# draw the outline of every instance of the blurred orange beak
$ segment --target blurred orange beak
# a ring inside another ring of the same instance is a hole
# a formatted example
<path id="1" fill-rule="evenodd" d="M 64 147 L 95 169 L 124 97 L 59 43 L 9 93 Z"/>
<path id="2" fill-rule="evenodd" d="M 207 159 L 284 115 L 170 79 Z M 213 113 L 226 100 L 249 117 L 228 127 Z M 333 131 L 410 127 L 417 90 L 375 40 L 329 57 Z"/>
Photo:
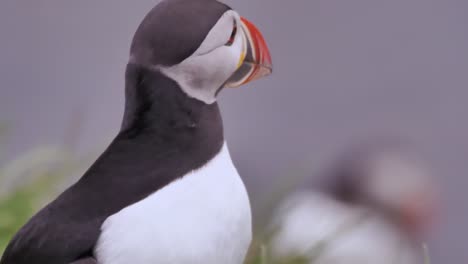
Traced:
<path id="1" fill-rule="evenodd" d="M 244 50 L 237 70 L 226 83 L 225 86 L 231 88 L 238 87 L 250 82 L 266 76 L 272 73 L 272 61 L 270 53 L 265 40 L 261 33 L 255 25 L 243 17 L 241 19 L 242 24 L 241 26 L 244 39 Z"/>
<path id="2" fill-rule="evenodd" d="M 437 208 L 434 197 L 427 195 L 420 195 L 419 197 L 415 197 L 404 204 L 401 208 L 401 220 L 404 225 L 413 233 L 420 234 L 427 230 L 433 223 L 432 223 L 435 219 Z"/>

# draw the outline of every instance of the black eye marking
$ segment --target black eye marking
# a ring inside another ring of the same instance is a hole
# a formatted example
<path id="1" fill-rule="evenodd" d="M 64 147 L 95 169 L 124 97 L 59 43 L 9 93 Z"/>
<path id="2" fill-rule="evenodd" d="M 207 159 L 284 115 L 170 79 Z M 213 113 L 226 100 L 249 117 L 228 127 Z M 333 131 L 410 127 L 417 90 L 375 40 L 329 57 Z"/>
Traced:
<path id="1" fill-rule="evenodd" d="M 230 37 L 228 41 L 225 45 L 226 46 L 232 46 L 233 42 L 234 43 L 236 35 L 237 35 L 237 22 L 238 21 L 234 20 L 233 30 Z"/>

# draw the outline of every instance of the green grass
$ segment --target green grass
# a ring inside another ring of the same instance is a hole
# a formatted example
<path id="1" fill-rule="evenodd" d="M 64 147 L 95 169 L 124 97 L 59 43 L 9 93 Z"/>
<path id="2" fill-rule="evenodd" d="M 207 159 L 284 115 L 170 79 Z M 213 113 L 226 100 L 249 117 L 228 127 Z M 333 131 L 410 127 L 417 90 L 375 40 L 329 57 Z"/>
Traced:
<path id="1" fill-rule="evenodd" d="M 32 215 L 36 209 L 37 200 L 41 198 L 40 190 L 32 187 L 26 187 L 18 190 L 0 201 L 0 252 L 4 252 L 3 251 L 12 236 Z"/>
<path id="2" fill-rule="evenodd" d="M 0 256 L 11 238 L 24 223 L 42 206 L 56 194 L 60 188 L 56 188 L 58 184 L 71 175 L 77 168 L 76 164 L 69 158 L 60 159 L 54 166 L 35 170 L 49 159 L 33 159 L 29 158 L 23 159 L 21 157 L 13 161 L 14 166 L 5 166 L 10 168 L 8 169 L 0 170 L 0 186 L 5 183 L 5 179 L 10 175 L 4 175 L 13 172 L 23 171 L 26 167 L 28 173 L 33 174 L 20 184 L 7 192 L 6 194 L 0 194 Z M 271 234 L 260 233 L 256 235 L 247 258 L 245 264 L 310 264 L 314 259 L 318 259 L 324 250 L 331 246 L 331 241 L 354 226 L 360 224 L 365 217 L 365 214 L 363 218 L 359 218 L 328 236 L 326 239 L 312 248 L 307 256 L 293 256 L 282 259 L 274 259 L 270 253 L 269 244 L 269 240 Z M 429 253 L 425 243 L 422 247 L 422 253 L 425 264 L 430 264 Z M 284 190 L 280 190 L 276 193 L 283 197 Z M 38 152 L 40 156 L 47 152 Z M 272 199 L 268 201 L 277 201 L 280 199 Z M 269 207 L 273 207 L 270 203 Z"/>
<path id="3" fill-rule="evenodd" d="M 312 247 L 307 256 L 291 256 L 280 259 L 276 259 L 272 257 L 269 253 L 268 240 L 259 241 L 259 240 L 255 238 L 250 251 L 244 264 L 312 264 L 318 262 L 321 255 L 331 246 L 333 237 L 336 237 L 340 232 L 344 232 L 344 230 L 338 230 L 335 234 L 331 234 L 327 239 L 319 243 Z M 421 249 L 421 255 L 423 259 L 420 264 L 431 264 L 428 247 L 427 244 L 423 243 Z"/>
<path id="4" fill-rule="evenodd" d="M 35 212 L 60 191 L 59 185 L 77 168 L 65 151 L 60 151 L 54 148 L 39 148 L 27 152 L 6 164 L 0 168 L 0 201 L 0 256 L 11 238 L 18 230 Z"/>
<path id="5" fill-rule="evenodd" d="M 429 256 L 429 251 L 428 247 L 426 243 L 424 243 L 423 242 L 422 247 L 424 258 L 424 264 L 431 264 L 430 255 Z"/>

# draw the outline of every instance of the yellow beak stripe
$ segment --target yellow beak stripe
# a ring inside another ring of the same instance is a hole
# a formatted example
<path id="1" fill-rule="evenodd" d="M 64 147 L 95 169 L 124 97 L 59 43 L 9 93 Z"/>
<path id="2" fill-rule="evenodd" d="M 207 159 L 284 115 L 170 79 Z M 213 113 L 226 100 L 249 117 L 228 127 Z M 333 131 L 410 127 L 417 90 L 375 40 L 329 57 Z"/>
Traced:
<path id="1" fill-rule="evenodd" d="M 237 67 L 237 69 L 239 69 L 243 63 L 245 59 L 246 55 L 247 54 L 243 51 L 242 50 L 241 54 Z"/>

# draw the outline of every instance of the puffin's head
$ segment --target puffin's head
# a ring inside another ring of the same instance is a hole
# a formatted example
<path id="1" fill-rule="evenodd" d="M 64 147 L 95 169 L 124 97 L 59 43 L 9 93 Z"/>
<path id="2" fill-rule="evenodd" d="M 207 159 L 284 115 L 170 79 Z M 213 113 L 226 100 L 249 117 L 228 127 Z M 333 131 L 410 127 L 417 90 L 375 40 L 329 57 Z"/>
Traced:
<path id="1" fill-rule="evenodd" d="M 272 70 L 271 58 L 265 41 L 258 29 L 251 23 L 226 5 L 215 0 L 163 0 L 146 16 L 137 30 L 132 43 L 130 62 L 159 71 L 176 82 L 187 95 L 209 104 L 215 102 L 217 93 L 224 87 L 238 87 L 248 82 L 270 74 Z"/>
<path id="2" fill-rule="evenodd" d="M 340 178 L 337 183 L 343 199 L 362 204 L 369 205 L 377 211 L 383 212 L 392 219 L 398 222 L 409 231 L 414 234 L 420 234 L 431 221 L 435 213 L 437 198 L 436 191 L 428 168 L 417 154 L 405 144 L 401 142 L 387 142 L 383 144 L 369 144 L 362 148 L 356 149 L 349 154 L 340 168 Z"/>

